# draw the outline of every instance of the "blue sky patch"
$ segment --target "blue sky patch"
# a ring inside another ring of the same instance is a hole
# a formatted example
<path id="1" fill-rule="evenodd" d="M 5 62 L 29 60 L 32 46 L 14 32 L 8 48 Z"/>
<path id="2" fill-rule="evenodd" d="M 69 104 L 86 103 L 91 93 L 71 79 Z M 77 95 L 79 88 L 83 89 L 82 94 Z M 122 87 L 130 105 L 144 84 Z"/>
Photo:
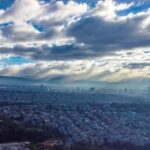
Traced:
<path id="1" fill-rule="evenodd" d="M 4 9 L 4 10 L 11 6 L 14 2 L 16 0 L 0 0 L 0 9 Z"/>
<path id="2" fill-rule="evenodd" d="M 148 10 L 150 7 L 150 2 L 148 3 L 144 3 L 140 5 L 134 5 L 128 9 L 120 11 L 117 12 L 118 15 L 123 16 L 124 16 L 130 13 L 134 13 L 134 14 L 144 11 Z"/>
<path id="3" fill-rule="evenodd" d="M 1 62 L 2 62 L 12 65 L 10 64 L 15 64 L 13 65 L 17 64 L 19 65 L 20 64 L 31 63 L 35 62 L 34 61 L 27 58 L 22 57 L 18 56 L 14 56 L 16 57 L 11 57 L 2 59 Z"/>
<path id="4" fill-rule="evenodd" d="M 27 21 L 27 23 L 31 24 L 34 28 L 40 32 L 43 32 L 44 30 L 43 26 L 42 26 L 39 24 L 32 21 Z"/>
<path id="5" fill-rule="evenodd" d="M 7 27 L 13 25 L 13 22 L 9 22 L 1 24 L 0 23 L 0 28 Z"/>

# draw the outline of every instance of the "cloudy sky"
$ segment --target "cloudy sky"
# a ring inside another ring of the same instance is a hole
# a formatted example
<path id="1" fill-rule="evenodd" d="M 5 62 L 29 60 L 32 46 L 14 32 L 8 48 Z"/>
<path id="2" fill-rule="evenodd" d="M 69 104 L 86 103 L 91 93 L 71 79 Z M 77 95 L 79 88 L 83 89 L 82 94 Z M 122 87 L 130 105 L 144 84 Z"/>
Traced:
<path id="1" fill-rule="evenodd" d="M 150 80 L 150 4 L 149 0 L 79 0 L 73 1 L 63 0 L 65 1 L 57 0 L 0 0 L 0 76 L 21 77 L 29 79 L 36 79 L 45 80 L 57 79 L 61 80 L 61 83 L 70 82 L 78 82 L 116 84 L 129 84 L 129 86 L 137 86 L 137 82 L 141 86 L 149 86 Z"/>

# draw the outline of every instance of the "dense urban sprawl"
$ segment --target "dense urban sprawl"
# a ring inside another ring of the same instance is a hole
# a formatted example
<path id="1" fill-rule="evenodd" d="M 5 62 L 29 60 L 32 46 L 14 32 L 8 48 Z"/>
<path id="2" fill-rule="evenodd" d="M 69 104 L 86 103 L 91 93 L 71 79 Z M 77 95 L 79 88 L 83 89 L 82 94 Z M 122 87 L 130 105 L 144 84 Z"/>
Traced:
<path id="1" fill-rule="evenodd" d="M 64 135 L 64 139 L 67 144 L 72 144 L 75 142 L 84 141 L 93 144 L 101 144 L 105 142 L 113 142 L 117 141 L 124 142 L 130 142 L 139 145 L 149 144 L 150 138 L 150 126 L 148 123 L 150 119 L 150 115 L 149 106 L 145 104 L 142 105 L 138 104 L 84 104 L 80 103 L 76 104 L 66 104 L 53 103 L 45 105 L 44 104 L 38 105 L 33 104 L 33 105 L 28 104 L 18 105 L 17 104 L 8 106 L 1 106 L 0 109 L 1 114 L 3 114 L 12 119 L 21 121 L 27 124 L 32 124 L 33 126 L 46 127 L 51 127 L 58 128 Z"/>

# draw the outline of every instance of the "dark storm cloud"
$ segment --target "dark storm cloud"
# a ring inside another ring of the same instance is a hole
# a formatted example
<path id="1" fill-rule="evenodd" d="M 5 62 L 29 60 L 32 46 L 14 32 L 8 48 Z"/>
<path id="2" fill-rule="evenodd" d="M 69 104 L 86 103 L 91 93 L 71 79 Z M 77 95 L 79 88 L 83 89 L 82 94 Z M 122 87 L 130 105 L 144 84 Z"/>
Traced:
<path id="1" fill-rule="evenodd" d="M 135 69 L 142 69 L 146 67 L 150 67 L 150 63 L 131 63 L 129 64 L 124 66 L 124 68 Z"/>
<path id="2" fill-rule="evenodd" d="M 145 29 L 141 29 L 140 31 L 139 24 L 146 18 L 142 16 L 134 18 L 124 21 L 112 22 L 106 21 L 97 17 L 89 17 L 81 20 L 71 26 L 68 31 L 68 35 L 74 37 L 78 43 L 83 43 L 86 45 L 87 49 L 91 49 L 99 55 L 100 54 L 106 53 L 110 51 L 122 50 L 127 49 L 131 49 L 135 48 L 140 47 L 150 46 L 150 35 L 149 31 Z"/>
<path id="3" fill-rule="evenodd" d="M 36 47 L 26 47 L 21 45 L 17 45 L 11 48 L 3 47 L 0 48 L 0 53 L 3 54 L 13 54 L 21 56 L 29 57 L 33 59 L 40 60 L 58 60 L 75 59 L 80 59 L 91 56 L 92 55 L 88 54 L 88 51 L 84 51 L 86 50 L 81 46 L 79 46 L 72 44 L 64 45 L 59 46 L 55 45 L 52 46 L 44 45 Z"/>

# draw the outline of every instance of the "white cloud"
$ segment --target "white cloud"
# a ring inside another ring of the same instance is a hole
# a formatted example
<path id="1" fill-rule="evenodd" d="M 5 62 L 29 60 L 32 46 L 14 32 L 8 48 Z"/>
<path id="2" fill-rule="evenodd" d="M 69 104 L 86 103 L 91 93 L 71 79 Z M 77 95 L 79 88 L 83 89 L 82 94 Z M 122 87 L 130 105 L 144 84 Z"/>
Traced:
<path id="1" fill-rule="evenodd" d="M 80 3 L 82 4 L 76 3 L 77 2 L 70 0 L 72 1 L 70 1 L 66 4 L 63 3 L 63 1 L 58 1 L 50 3 L 43 5 L 43 10 L 44 10 L 42 14 L 41 12 L 40 18 L 39 16 L 38 20 L 47 20 L 51 19 L 52 21 L 54 18 L 54 21 L 68 21 L 68 19 L 72 18 L 81 17 L 79 16 L 87 12 L 89 8 L 87 4 L 83 3 L 84 4 Z"/>
<path id="2" fill-rule="evenodd" d="M 119 11 L 122 10 L 128 9 L 134 5 L 134 3 L 132 2 L 130 3 L 124 3 L 116 4 L 118 3 L 115 4 L 116 6 L 115 10 Z"/>
<path id="3" fill-rule="evenodd" d="M 113 55 L 100 57 L 101 58 L 92 59 L 80 60 L 48 61 L 37 61 L 32 63 L 28 62 L 23 64 L 16 64 L 8 65 L 4 62 L 1 62 L 0 70 L 0 74 L 3 75 L 7 76 L 11 74 L 11 75 L 21 77 L 37 79 L 49 79 L 60 76 L 67 77 L 67 79 L 72 81 L 79 80 L 97 81 L 110 82 L 117 82 L 129 80 L 137 78 L 150 78 L 150 73 L 149 75 L 150 67 L 150 61 L 149 59 L 150 53 L 143 51 L 145 50 L 138 49 L 135 51 L 127 51 L 115 52 Z"/>
<path id="4" fill-rule="evenodd" d="M 3 15 L 4 11 L 5 10 L 0 9 L 0 16 Z"/>
<path id="5" fill-rule="evenodd" d="M 1 15 L 0 20 L 1 24 L 3 22 L 10 22 L 12 21 L 16 23 L 14 24 L 19 24 L 21 23 L 22 25 L 22 22 L 26 22 L 28 20 L 32 19 L 37 16 L 38 16 L 39 13 L 41 13 L 41 9 L 39 4 L 37 0 L 16 0 L 13 5 L 9 8 Z"/>
<path id="6" fill-rule="evenodd" d="M 4 12 L 0 13 L 0 24 L 11 22 L 15 23 L 13 24 L 8 27 L 4 27 L 2 28 L 3 36 L 3 44 L 6 37 L 8 42 L 4 45 L 7 45 L 7 43 L 14 45 L 15 44 L 22 44 L 23 42 L 27 42 L 31 45 L 42 43 L 45 44 L 45 43 L 54 44 L 67 42 L 72 41 L 72 38 L 68 38 L 65 34 L 65 30 L 67 25 L 68 24 L 75 20 L 79 18 L 88 11 L 89 8 L 87 4 L 83 3 L 79 4 L 74 1 L 70 1 L 66 4 L 65 4 L 61 1 L 56 1 L 54 2 L 41 4 L 36 0 L 16 0 L 14 4 Z M 44 29 L 42 33 L 34 26 L 34 24 Z"/>
<path id="7" fill-rule="evenodd" d="M 92 12 L 93 15 L 101 17 L 106 20 L 109 21 L 116 21 L 114 20 L 118 19 L 118 16 L 116 12 L 118 11 L 127 9 L 134 5 L 134 3 L 117 3 L 116 1 L 112 0 L 102 0 L 104 1 L 99 1 L 96 6 L 97 7 L 93 9 Z"/>

